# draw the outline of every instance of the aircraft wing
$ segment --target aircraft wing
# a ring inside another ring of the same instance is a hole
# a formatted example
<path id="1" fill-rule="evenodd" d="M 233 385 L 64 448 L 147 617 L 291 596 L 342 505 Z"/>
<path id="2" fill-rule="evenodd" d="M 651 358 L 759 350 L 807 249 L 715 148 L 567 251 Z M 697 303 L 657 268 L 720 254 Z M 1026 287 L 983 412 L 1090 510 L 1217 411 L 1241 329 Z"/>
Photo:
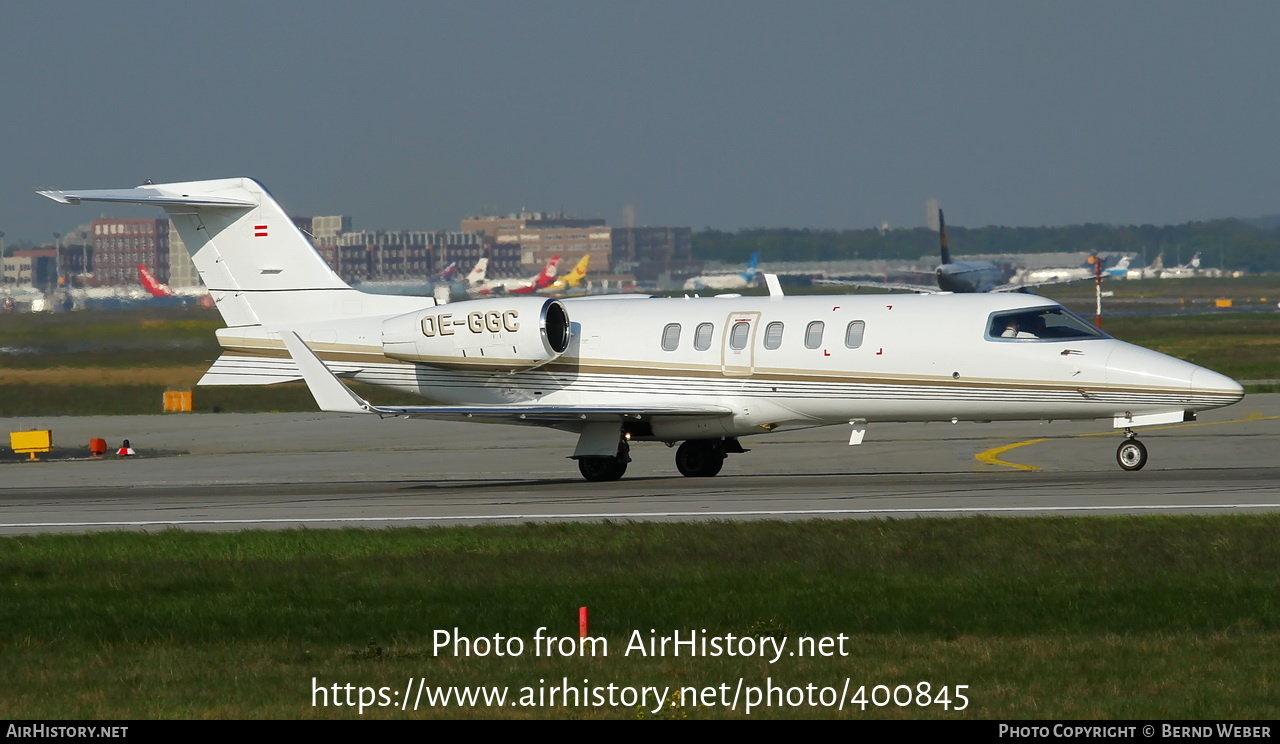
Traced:
<path id="1" fill-rule="evenodd" d="M 1000 285 L 990 290 L 992 293 L 1009 292 L 1019 292 L 1039 287 L 1064 284 L 1096 279 L 1092 276 L 1085 277 L 1073 277 L 1045 280 L 1043 281 Z"/>
<path id="2" fill-rule="evenodd" d="M 890 282 L 883 282 L 872 280 L 842 280 L 814 279 L 811 284 L 830 286 L 848 286 L 910 291 L 925 294 L 937 294 L 942 292 L 937 286 Z"/>
<path id="3" fill-rule="evenodd" d="M 303 378 L 321 410 L 340 413 L 372 413 L 387 416 L 401 416 L 452 420 L 465 419 L 488 419 L 545 424 L 578 420 L 607 420 L 622 417 L 640 418 L 648 416 L 710 416 L 729 415 L 733 412 L 727 407 L 710 405 L 624 406 L 479 405 L 473 406 L 375 406 L 367 402 L 339 380 L 301 339 L 295 331 L 282 331 L 280 335 L 302 374 Z"/>

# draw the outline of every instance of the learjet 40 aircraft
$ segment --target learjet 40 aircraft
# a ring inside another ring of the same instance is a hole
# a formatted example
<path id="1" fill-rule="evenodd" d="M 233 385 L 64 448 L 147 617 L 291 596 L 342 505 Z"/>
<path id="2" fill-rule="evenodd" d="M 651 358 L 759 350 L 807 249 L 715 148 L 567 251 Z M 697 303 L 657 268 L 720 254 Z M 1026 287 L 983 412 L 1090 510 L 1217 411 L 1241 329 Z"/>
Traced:
<path id="1" fill-rule="evenodd" d="M 430 298 L 364 294 L 346 285 L 322 259 L 269 193 L 252 179 L 238 178 L 107 190 L 39 192 L 65 204 L 95 201 L 157 205 L 169 213 L 228 327 L 216 332 L 223 352 L 200 381 L 204 385 L 259 385 L 303 379 L 323 411 L 544 426 L 578 434 L 572 456 L 586 480 L 615 481 L 626 473 L 630 441 L 679 442 L 675 465 L 685 477 L 715 476 L 729 453 L 745 452 L 739 438 L 768 432 L 840 424 L 851 428 L 850 444 L 860 444 L 868 427 L 881 422 L 1108 419 L 1126 435 L 1116 455 L 1122 469 L 1139 470 L 1149 459 L 1133 428 L 1193 420 L 1196 412 L 1233 404 L 1244 395 L 1240 384 L 1213 371 L 1112 338 L 1052 300 L 1022 294 L 972 294 L 654 298 L 632 295 L 560 299 L 532 296 L 504 297 L 438 305 Z M 342 378 L 418 393 L 429 402 L 420 406 L 377 406 L 357 396 Z"/>

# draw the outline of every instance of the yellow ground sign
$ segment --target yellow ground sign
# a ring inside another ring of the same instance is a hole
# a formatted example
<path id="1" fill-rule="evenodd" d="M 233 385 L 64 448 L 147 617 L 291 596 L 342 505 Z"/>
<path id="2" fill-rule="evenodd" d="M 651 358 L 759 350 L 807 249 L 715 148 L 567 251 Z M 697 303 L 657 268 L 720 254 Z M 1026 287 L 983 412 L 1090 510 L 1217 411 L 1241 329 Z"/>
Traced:
<path id="1" fill-rule="evenodd" d="M 184 391 L 166 391 L 164 394 L 164 412 L 188 412 L 192 411 L 192 392 L 188 390 Z"/>
<path id="2" fill-rule="evenodd" d="M 11 449 L 18 454 L 29 454 L 31 460 L 37 460 L 36 454 L 52 450 L 52 435 L 51 430 L 31 430 L 31 431 L 10 432 Z"/>

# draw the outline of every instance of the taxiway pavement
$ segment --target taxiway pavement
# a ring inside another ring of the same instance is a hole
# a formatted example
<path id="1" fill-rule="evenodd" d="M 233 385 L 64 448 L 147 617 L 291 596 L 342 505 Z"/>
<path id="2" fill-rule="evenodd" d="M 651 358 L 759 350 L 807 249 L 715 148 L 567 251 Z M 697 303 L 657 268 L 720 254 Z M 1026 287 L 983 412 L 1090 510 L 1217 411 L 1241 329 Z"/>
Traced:
<path id="1" fill-rule="evenodd" d="M 683 479 L 674 468 L 674 451 L 656 443 L 636 443 L 627 475 L 616 483 L 585 483 L 572 460 L 573 435 L 538 428 L 319 414 L 171 414 L 162 416 L 0 419 L 3 430 L 51 429 L 60 448 L 86 448 L 90 437 L 104 438 L 113 449 L 129 438 L 138 456 L 0 464 L 0 535 L 121 529 L 242 529 L 388 526 L 567 520 L 902 517 L 988 513 L 1005 515 L 1255 511 L 1280 508 L 1280 395 L 1253 395 L 1234 406 L 1202 414 L 1198 422 L 1139 431 L 1151 457 L 1144 471 L 1123 472 L 1114 458 L 1121 436 L 1108 422 L 872 424 L 862 445 L 848 447 L 846 428 L 832 427 L 743 439 L 750 453 L 731 456 L 719 477 Z"/>

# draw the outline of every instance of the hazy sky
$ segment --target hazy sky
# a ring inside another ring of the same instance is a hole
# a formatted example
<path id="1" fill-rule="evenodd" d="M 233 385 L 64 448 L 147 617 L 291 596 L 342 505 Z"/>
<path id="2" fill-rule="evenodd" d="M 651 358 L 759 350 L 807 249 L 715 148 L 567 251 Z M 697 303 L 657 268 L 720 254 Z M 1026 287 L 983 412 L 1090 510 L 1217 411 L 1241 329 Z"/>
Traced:
<path id="1" fill-rule="evenodd" d="M 771 226 L 846 228 L 923 225 L 925 200 L 936 197 L 956 226 L 1163 223 L 1280 212 L 1280 3 L 1269 0 L 1123 2 L 760 0 L 445 2 L 254 1 L 9 2 L 1 4 L 0 229 L 13 239 L 44 241 L 98 215 L 102 206 L 59 207 L 35 195 L 34 188 L 120 188 L 143 182 L 246 176 L 257 178 L 294 214 L 351 214 L 358 229 L 456 229 L 461 217 L 485 211 L 560 210 L 621 223 L 623 205 L 634 204 L 637 224 L 727 228 Z"/>

